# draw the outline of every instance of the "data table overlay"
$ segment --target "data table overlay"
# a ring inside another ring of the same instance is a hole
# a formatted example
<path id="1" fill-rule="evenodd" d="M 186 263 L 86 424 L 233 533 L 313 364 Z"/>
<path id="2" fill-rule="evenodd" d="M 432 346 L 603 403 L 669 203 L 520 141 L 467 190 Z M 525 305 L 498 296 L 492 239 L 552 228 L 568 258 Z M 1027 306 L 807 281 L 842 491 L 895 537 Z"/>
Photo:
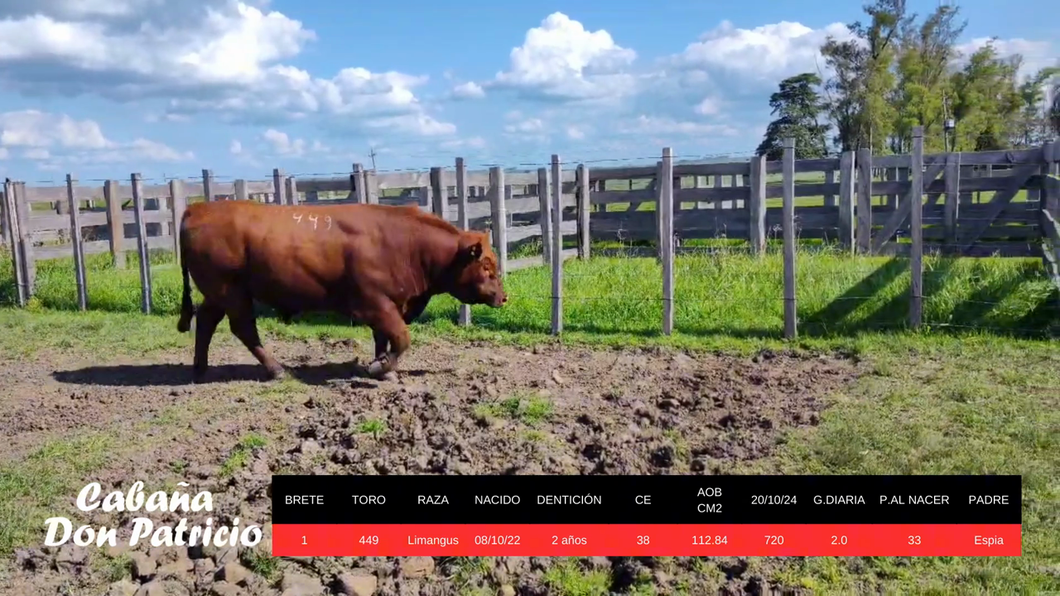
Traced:
<path id="1" fill-rule="evenodd" d="M 1020 556 L 1021 552 L 1021 476 L 674 476 L 540 476 L 512 475 L 464 476 L 305 476 L 279 475 L 272 477 L 273 555 L 280 556 Z"/>

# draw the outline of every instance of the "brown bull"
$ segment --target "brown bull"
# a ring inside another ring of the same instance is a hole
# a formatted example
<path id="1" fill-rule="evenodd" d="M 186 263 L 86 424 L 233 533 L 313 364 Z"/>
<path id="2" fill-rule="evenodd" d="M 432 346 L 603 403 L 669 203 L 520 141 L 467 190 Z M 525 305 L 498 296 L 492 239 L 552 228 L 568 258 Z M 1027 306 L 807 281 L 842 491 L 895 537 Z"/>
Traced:
<path id="1" fill-rule="evenodd" d="M 411 343 L 407 325 L 422 313 L 433 296 L 446 293 L 467 304 L 486 304 L 498 308 L 508 300 L 497 272 L 497 262 L 486 233 L 462 230 L 413 206 L 348 205 L 280 206 L 244 201 L 222 201 L 193 204 L 184 212 L 180 230 L 183 293 L 178 332 L 189 331 L 192 318 L 197 316 L 193 374 L 195 382 L 201 382 L 207 370 L 209 345 L 218 324 L 227 314 L 232 333 L 241 340 L 274 380 L 285 375 L 283 367 L 263 348 L 257 328 L 254 301 L 274 308 L 284 321 L 301 312 L 335 312 L 372 328 L 376 354 L 368 369 L 369 375 L 379 378 L 392 370 Z M 193 307 L 189 275 L 205 298 L 197 310 Z"/>

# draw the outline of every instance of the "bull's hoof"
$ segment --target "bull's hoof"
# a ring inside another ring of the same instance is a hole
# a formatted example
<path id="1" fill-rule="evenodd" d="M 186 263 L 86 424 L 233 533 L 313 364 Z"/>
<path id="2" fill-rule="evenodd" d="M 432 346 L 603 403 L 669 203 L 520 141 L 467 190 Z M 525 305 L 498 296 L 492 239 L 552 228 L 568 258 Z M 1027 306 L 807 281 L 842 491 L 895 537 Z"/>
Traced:
<path id="1" fill-rule="evenodd" d="M 207 380 L 205 372 L 193 372 L 192 379 L 193 384 L 202 384 L 207 382 Z"/>
<path id="2" fill-rule="evenodd" d="M 374 360 L 367 366 L 367 374 L 372 378 L 377 379 L 381 379 L 390 372 L 388 368 L 383 360 Z"/>
<path id="3" fill-rule="evenodd" d="M 285 379 L 289 376 L 288 372 L 282 368 L 277 369 L 267 369 L 267 381 L 281 381 Z"/>

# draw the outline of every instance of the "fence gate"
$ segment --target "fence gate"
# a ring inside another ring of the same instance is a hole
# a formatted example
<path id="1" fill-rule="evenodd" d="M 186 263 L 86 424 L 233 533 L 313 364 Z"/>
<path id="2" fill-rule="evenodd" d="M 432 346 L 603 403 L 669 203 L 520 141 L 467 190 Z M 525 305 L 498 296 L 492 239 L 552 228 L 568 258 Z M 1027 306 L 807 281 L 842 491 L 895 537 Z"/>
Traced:
<path id="1" fill-rule="evenodd" d="M 980 238 L 1001 215 L 1018 192 L 1029 183 L 1031 179 L 1040 173 L 1041 165 L 1024 165 L 1011 168 L 1012 175 L 1004 178 L 1007 182 L 1004 188 L 996 192 L 987 205 L 981 217 L 967 222 L 967 226 L 961 225 L 958 231 L 957 242 L 961 254 L 967 254 Z"/>
<path id="2" fill-rule="evenodd" d="M 883 226 L 879 231 L 872 235 L 871 242 L 871 254 L 877 254 L 893 240 L 896 233 L 910 217 L 912 201 L 923 201 L 923 196 L 912 197 L 913 190 L 910 182 L 909 187 L 904 196 Z M 921 190 L 925 189 L 941 175 L 945 169 L 945 156 L 933 156 L 924 160 L 926 167 Z M 911 167 L 918 167 L 918 164 L 911 164 Z"/>

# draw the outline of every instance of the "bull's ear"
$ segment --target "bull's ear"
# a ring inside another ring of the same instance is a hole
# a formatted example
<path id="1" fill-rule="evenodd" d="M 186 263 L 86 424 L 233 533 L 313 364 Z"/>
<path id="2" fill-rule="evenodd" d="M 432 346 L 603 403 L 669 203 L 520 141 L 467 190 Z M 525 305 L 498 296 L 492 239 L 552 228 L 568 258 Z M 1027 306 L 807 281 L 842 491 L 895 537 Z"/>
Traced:
<path id="1" fill-rule="evenodd" d="M 478 235 L 466 235 L 461 239 L 459 251 L 460 260 L 466 262 L 473 262 L 479 259 L 483 252 L 482 238 Z"/>
<path id="2" fill-rule="evenodd" d="M 468 258 L 473 261 L 477 260 L 481 257 L 483 250 L 482 241 L 478 239 L 472 242 L 465 250 Z"/>

